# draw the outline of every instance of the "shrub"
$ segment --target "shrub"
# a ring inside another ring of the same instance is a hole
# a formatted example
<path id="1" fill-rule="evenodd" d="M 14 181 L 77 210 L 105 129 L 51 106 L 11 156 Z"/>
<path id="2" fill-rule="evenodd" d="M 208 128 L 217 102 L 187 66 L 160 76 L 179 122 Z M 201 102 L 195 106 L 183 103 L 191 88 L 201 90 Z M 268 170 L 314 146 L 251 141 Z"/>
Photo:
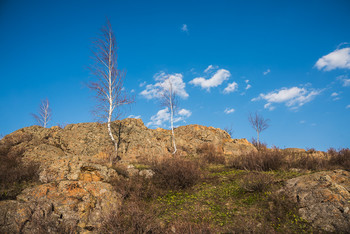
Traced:
<path id="1" fill-rule="evenodd" d="M 278 149 L 274 149 L 270 150 L 263 150 L 256 152 L 252 152 L 238 156 L 235 157 L 230 160 L 229 165 L 230 166 L 237 169 L 251 170 L 262 171 L 276 170 L 281 169 L 284 165 L 285 154 L 281 151 Z"/>
<path id="2" fill-rule="evenodd" d="M 328 150 L 327 154 L 328 153 L 330 157 L 329 161 L 330 165 L 335 166 L 348 170 L 350 170 L 350 149 L 348 148 L 344 148 L 346 149 L 342 149 L 337 152 L 336 150 L 332 149 Z"/>
<path id="3" fill-rule="evenodd" d="M 257 150 L 266 150 L 267 148 L 267 144 L 263 142 L 259 142 L 258 144 L 258 141 L 254 138 L 252 138 L 251 143 L 255 146 Z"/>
<path id="4" fill-rule="evenodd" d="M 290 168 L 299 168 L 309 170 L 318 170 L 327 169 L 328 165 L 328 162 L 326 158 L 319 157 L 308 154 L 302 154 L 295 158 L 290 160 L 289 165 Z"/>
<path id="5" fill-rule="evenodd" d="M 117 192 L 121 194 L 124 200 L 125 199 L 131 198 L 134 199 L 150 199 L 156 197 L 158 194 L 157 188 L 154 185 L 151 180 L 139 175 L 135 175 L 128 178 L 122 177 L 115 180 L 111 182 Z"/>
<path id="6" fill-rule="evenodd" d="M 271 194 L 267 198 L 268 203 L 264 204 L 269 206 L 265 208 L 267 208 L 269 212 L 266 213 L 266 217 L 267 221 L 271 222 L 276 231 L 283 232 L 288 230 L 292 233 L 299 233 L 303 232 L 310 233 L 314 233 L 309 223 L 305 220 L 300 217 L 298 211 L 298 205 L 284 192 L 276 192 Z"/>
<path id="7" fill-rule="evenodd" d="M 118 209 L 112 210 L 103 220 L 102 224 L 100 228 L 99 233 L 162 233 L 156 229 L 160 229 L 159 228 L 155 219 L 158 215 L 151 213 L 156 211 L 153 208 L 152 211 L 145 212 L 145 208 L 146 204 L 144 204 L 139 200 L 134 201 L 130 201 L 125 203 Z"/>
<path id="8" fill-rule="evenodd" d="M 180 220 L 173 223 L 169 224 L 167 230 L 164 232 L 162 233 L 179 233 L 198 234 L 202 234 L 219 233 L 219 231 L 214 229 L 215 228 L 211 227 L 207 224 L 202 223 L 198 224 L 187 221 L 182 221 Z"/>
<path id="9" fill-rule="evenodd" d="M 258 172 L 249 172 L 247 175 L 243 176 L 242 180 L 240 182 L 240 187 L 246 192 L 262 192 L 267 190 L 271 185 L 273 181 L 273 177 L 267 174 L 265 174 Z"/>
<path id="10" fill-rule="evenodd" d="M 220 164 L 225 164 L 225 157 L 219 152 L 218 152 L 213 144 L 204 143 L 197 149 L 197 153 L 200 154 L 207 163 Z"/>
<path id="11" fill-rule="evenodd" d="M 173 157 L 171 158 L 167 158 L 161 161 L 155 163 L 150 167 L 155 173 L 152 180 L 157 187 L 165 189 L 184 189 L 192 186 L 198 182 L 201 177 L 201 173 L 200 168 L 197 162 L 192 161 L 177 157 Z"/>

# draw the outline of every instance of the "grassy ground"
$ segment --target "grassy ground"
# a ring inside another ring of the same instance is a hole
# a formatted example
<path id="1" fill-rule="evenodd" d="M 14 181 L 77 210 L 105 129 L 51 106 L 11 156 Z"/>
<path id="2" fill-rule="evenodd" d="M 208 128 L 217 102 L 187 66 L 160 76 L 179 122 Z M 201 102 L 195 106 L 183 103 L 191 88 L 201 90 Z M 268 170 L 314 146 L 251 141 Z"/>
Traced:
<path id="1" fill-rule="evenodd" d="M 343 149 L 338 151 L 331 149 L 326 153 L 320 154 L 316 152 L 293 153 L 277 149 L 262 149 L 258 152 L 243 155 L 228 159 L 216 151 L 214 146 L 205 145 L 198 150 L 197 154 L 186 157 L 174 157 L 157 162 L 138 164 L 135 168 L 146 169 L 152 169 L 155 173 L 151 180 L 138 176 L 118 181 L 114 184 L 117 191 L 124 196 L 124 205 L 105 220 L 100 231 L 105 232 L 136 233 L 276 233 L 305 233 L 322 232 L 319 230 L 314 230 L 308 222 L 302 219 L 298 213 L 298 205 L 281 189 L 286 180 L 309 173 L 337 168 L 350 170 L 350 149 Z"/>
<path id="2" fill-rule="evenodd" d="M 118 215 L 103 224 L 106 231 L 112 229 L 128 233 L 144 233 L 148 232 L 157 233 L 171 232 L 182 233 L 237 233 L 258 232 L 309 233 L 314 232 L 309 224 L 299 216 L 296 205 L 286 195 L 279 191 L 286 179 L 292 178 L 306 173 L 282 170 L 270 171 L 251 171 L 234 169 L 222 164 L 209 164 L 201 167 L 200 172 L 202 176 L 195 184 L 181 189 L 172 189 L 170 185 L 157 184 L 157 180 L 147 180 L 142 178 L 138 180 L 130 179 L 132 189 L 128 189 L 129 193 L 125 198 L 124 206 L 129 208 L 120 211 Z M 149 217 L 148 222 L 134 214 L 129 207 L 136 205 L 140 210 L 143 216 Z M 137 187 L 136 183 L 142 183 Z M 133 220 L 130 222 L 131 216 Z"/>

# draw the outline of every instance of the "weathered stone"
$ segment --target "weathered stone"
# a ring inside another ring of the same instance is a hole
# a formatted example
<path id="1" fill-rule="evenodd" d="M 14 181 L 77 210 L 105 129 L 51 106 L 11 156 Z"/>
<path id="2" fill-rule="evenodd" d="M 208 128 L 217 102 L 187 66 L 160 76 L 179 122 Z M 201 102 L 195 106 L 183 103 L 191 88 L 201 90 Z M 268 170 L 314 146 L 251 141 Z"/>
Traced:
<path id="1" fill-rule="evenodd" d="M 31 216 L 31 209 L 30 209 L 28 204 L 22 202 L 10 200 L 8 201 L 1 201 L 0 204 L 0 233 L 20 233 L 22 230 L 26 222 Z"/>
<path id="2" fill-rule="evenodd" d="M 149 169 L 143 169 L 145 170 L 141 170 L 139 173 L 140 176 L 143 176 L 148 179 L 153 177 L 154 173 L 155 175 L 154 171 L 153 171 Z"/>
<path id="3" fill-rule="evenodd" d="M 336 170 L 334 171 L 325 171 L 299 177 L 288 180 L 284 189 L 286 190 L 299 205 L 299 212 L 303 218 L 310 222 L 314 227 L 328 232 L 347 233 L 350 229 L 350 216 L 349 211 L 350 203 L 350 172 L 342 170 Z"/>
<path id="4" fill-rule="evenodd" d="M 60 160 L 65 160 L 64 155 L 78 155 L 81 157 L 87 156 L 101 160 L 106 160 L 113 151 L 113 145 L 109 137 L 106 124 L 92 123 L 69 124 L 63 129 L 56 127 L 47 129 L 36 126 L 21 129 L 5 137 L 13 137 L 14 139 L 20 136 L 25 140 L 20 146 L 25 148 L 27 157 L 40 162 L 52 160 L 51 156 L 60 157 Z M 116 139 L 119 139 L 119 154 L 123 160 L 132 161 L 136 161 L 141 157 L 163 157 L 171 154 L 173 150 L 171 139 L 171 131 L 163 129 L 148 129 L 140 119 L 125 119 L 120 121 L 116 121 L 112 123 L 112 128 Z M 230 135 L 223 130 L 216 128 L 197 125 L 180 126 L 175 129 L 175 138 L 180 155 L 195 154 L 197 149 L 204 143 L 211 143 L 217 148 L 218 152 L 222 152 L 227 155 L 236 155 L 257 150 L 246 139 L 231 139 Z M 61 177 L 64 175 L 56 175 Z"/>
<path id="5" fill-rule="evenodd" d="M 107 183 L 99 181 L 88 182 L 84 181 L 61 181 L 58 183 L 49 183 L 26 189 L 17 197 L 17 200 L 23 204 L 35 204 L 39 207 L 49 205 L 53 214 L 68 222 L 76 222 L 82 231 L 87 227 L 97 227 L 101 221 L 101 219 L 105 213 L 120 206 L 121 202 L 121 196 L 115 192 L 111 185 Z"/>

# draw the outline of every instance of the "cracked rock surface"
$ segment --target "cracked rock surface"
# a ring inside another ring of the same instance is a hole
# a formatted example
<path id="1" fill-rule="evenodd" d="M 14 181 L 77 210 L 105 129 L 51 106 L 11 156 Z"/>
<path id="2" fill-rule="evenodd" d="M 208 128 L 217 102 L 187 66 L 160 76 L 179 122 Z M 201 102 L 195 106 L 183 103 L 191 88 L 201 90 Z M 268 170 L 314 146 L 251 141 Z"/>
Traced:
<path id="1" fill-rule="evenodd" d="M 327 171 L 319 172 L 309 175 L 302 176 L 288 180 L 284 189 L 300 206 L 299 212 L 302 217 L 311 223 L 313 227 L 329 232 L 344 233 L 348 233 L 350 229 L 350 172 L 342 170 L 336 170 L 332 171 Z"/>

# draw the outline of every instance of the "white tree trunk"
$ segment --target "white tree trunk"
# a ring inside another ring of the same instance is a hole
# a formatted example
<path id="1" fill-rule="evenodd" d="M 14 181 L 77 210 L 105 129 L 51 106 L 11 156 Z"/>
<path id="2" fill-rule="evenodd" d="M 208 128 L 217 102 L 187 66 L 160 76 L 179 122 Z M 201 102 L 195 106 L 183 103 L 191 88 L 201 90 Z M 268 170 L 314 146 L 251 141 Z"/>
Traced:
<path id="1" fill-rule="evenodd" d="M 111 155 L 110 158 L 110 164 L 112 164 L 113 163 L 115 158 L 117 158 L 118 154 L 118 144 L 115 139 L 112 133 L 111 128 L 111 121 L 114 108 L 113 97 L 112 77 L 112 35 L 110 31 L 109 33 L 109 40 L 108 67 L 108 96 L 109 104 L 108 121 L 108 125 L 107 123 L 108 128 L 108 132 L 111 139 L 114 145 L 115 151 L 115 156 Z"/>
<path id="2" fill-rule="evenodd" d="M 175 140 L 175 138 L 173 124 L 173 109 L 171 106 L 171 122 L 172 136 L 172 140 L 174 148 L 174 150 L 173 154 L 175 154 L 177 150 Z"/>
<path id="3" fill-rule="evenodd" d="M 170 83 L 170 92 L 169 99 L 170 103 L 171 119 L 171 124 L 172 136 L 172 140 L 174 148 L 174 150 L 173 154 L 175 154 L 177 150 L 175 140 L 175 138 L 173 124 L 173 114 L 174 112 L 173 107 L 172 92 L 173 92 L 172 90 L 172 86 Z"/>

